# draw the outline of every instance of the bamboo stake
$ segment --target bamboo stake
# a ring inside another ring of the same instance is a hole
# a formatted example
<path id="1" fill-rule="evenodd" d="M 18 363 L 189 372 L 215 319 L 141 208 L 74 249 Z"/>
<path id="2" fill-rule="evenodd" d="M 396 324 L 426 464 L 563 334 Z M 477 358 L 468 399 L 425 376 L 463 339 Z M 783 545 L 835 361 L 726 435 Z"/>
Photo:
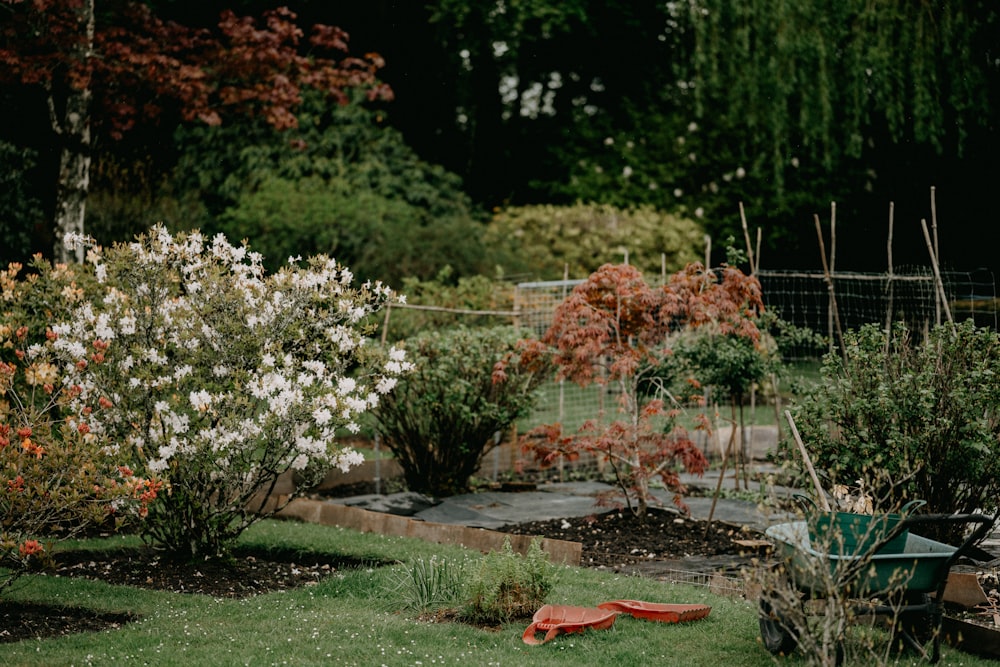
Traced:
<path id="1" fill-rule="evenodd" d="M 733 444 L 736 432 L 734 427 L 731 433 L 729 441 L 726 448 L 723 452 L 723 456 L 721 466 L 719 478 L 714 492 L 709 515 L 706 522 L 704 536 L 707 536 L 713 519 L 714 513 L 721 490 L 722 485 L 724 480 L 729 456 L 729 452 Z"/>
<path id="2" fill-rule="evenodd" d="M 830 218 L 831 222 L 831 236 L 830 259 L 829 261 L 831 274 L 835 273 L 836 247 L 836 201 L 831 202 L 831 214 Z"/>
<path id="3" fill-rule="evenodd" d="M 740 434 L 739 446 L 734 447 L 733 461 L 734 487 L 736 491 L 740 491 L 741 472 L 743 468 L 742 443 L 742 430 L 740 422 L 737 421 L 737 409 L 736 405 L 737 401 L 735 396 L 730 397 L 731 412 L 732 434 L 730 441 L 731 444 L 735 444 L 735 437 L 738 430 Z"/>
<path id="4" fill-rule="evenodd" d="M 759 272 L 761 254 L 762 236 L 762 228 L 758 227 L 757 229 L 756 258 L 754 268 L 754 274 Z"/>
<path id="5" fill-rule="evenodd" d="M 892 248 L 894 227 L 894 203 L 890 201 L 889 211 L 887 250 L 888 278 L 887 287 L 888 293 L 886 319 L 886 338 L 885 351 L 888 352 L 894 301 L 893 266 Z"/>
<path id="6" fill-rule="evenodd" d="M 387 340 L 387 334 L 389 325 L 391 308 L 392 305 L 390 301 L 386 301 L 385 314 L 383 325 L 383 329 L 381 337 L 381 343 L 382 347 L 385 347 Z"/>
<path id="7" fill-rule="evenodd" d="M 832 276 L 835 271 L 836 230 L 836 211 L 835 202 L 831 202 L 831 211 L 830 222 L 831 228 L 829 262 L 829 272 L 831 276 L 830 285 L 831 298 L 828 304 L 828 331 L 833 331 L 834 320 L 835 314 L 839 316 L 839 311 L 835 311 L 835 296 L 833 296 L 833 287 Z M 840 338 L 842 345 L 843 341 L 842 335 Z M 839 331 L 839 322 L 837 322 L 837 327 Z"/>
<path id="8" fill-rule="evenodd" d="M 947 297 L 944 288 L 935 251 L 933 247 L 931 238 L 927 224 L 926 219 L 921 219 L 921 226 L 930 255 L 931 259 L 932 267 L 935 277 L 935 284 L 947 317 L 950 324 L 954 324 L 951 312 L 947 302 Z"/>
<path id="9" fill-rule="evenodd" d="M 739 208 L 743 233 L 748 254 L 748 259 L 751 271 L 753 275 L 755 264 L 754 251 L 750 241 L 747 222 L 745 213 L 743 203 L 739 201 Z"/>
<path id="10" fill-rule="evenodd" d="M 815 225 L 817 231 L 825 280 L 829 291 L 833 317 L 836 327 L 836 332 L 841 344 L 842 355 L 847 353 L 843 348 L 843 335 L 840 323 L 839 312 L 836 301 L 833 282 L 827 260 L 825 246 L 820 223 L 818 215 L 814 215 Z"/>
<path id="11" fill-rule="evenodd" d="M 931 208 L 931 229 L 932 229 L 934 261 L 939 261 L 939 248 L 937 228 L 936 203 L 935 187 L 931 186 L 930 190 Z M 941 324 L 940 311 L 941 307 L 937 300 L 935 300 L 935 306 L 936 324 Z"/>
<path id="12" fill-rule="evenodd" d="M 828 512 L 832 511 L 825 493 L 820 483 L 808 453 L 800 436 L 790 412 L 786 410 L 785 415 L 808 471 L 816 488 L 822 510 Z"/>

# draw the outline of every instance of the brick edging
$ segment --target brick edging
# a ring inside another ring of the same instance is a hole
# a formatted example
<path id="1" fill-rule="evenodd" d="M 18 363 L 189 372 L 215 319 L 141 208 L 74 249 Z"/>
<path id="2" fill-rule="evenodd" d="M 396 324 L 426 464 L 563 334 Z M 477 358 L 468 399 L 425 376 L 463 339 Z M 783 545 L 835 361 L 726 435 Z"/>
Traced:
<path id="1" fill-rule="evenodd" d="M 412 537 L 439 544 L 455 544 L 484 553 L 500 550 L 508 538 L 515 553 L 526 554 L 533 537 L 528 535 L 515 535 L 479 528 L 431 522 L 301 497 L 293 499 L 273 516 L 278 519 L 289 519 L 393 536 Z M 582 544 L 570 541 L 542 538 L 540 544 L 542 550 L 549 555 L 551 561 L 555 563 L 578 566 L 581 560 Z M 271 496 L 262 509 L 262 513 L 269 513 L 286 501 L 287 496 Z"/>

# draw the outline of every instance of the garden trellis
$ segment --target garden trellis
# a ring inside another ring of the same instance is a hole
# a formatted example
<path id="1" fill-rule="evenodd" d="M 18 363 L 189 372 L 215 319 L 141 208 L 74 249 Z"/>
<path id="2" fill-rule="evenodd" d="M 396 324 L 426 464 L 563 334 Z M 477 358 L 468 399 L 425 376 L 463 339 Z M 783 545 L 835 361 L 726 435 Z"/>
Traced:
<path id="1" fill-rule="evenodd" d="M 885 322 L 889 312 L 892 320 L 904 320 L 914 331 L 922 331 L 947 319 L 937 295 L 934 275 L 930 267 L 902 267 L 893 273 L 834 272 L 830 276 L 843 329 L 856 329 L 864 324 Z M 785 321 L 804 327 L 822 335 L 833 345 L 836 338 L 829 291 L 824 274 L 789 270 L 766 270 L 757 273 L 766 307 Z M 970 271 L 941 271 L 941 280 L 951 314 L 957 322 L 972 318 L 977 326 L 998 329 L 997 307 L 998 303 L 994 276 L 986 270 Z M 814 351 L 793 349 L 785 353 L 786 361 L 811 361 L 817 356 Z"/>

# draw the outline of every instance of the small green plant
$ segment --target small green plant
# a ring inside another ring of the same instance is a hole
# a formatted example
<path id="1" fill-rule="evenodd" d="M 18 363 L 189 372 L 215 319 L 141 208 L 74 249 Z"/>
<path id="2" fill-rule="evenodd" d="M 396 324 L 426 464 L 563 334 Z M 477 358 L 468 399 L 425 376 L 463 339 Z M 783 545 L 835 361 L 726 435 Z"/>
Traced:
<path id="1" fill-rule="evenodd" d="M 483 558 L 478 568 L 472 574 L 468 583 L 470 598 L 460 615 L 466 620 L 478 624 L 501 624 L 520 618 L 529 617 L 542 605 L 555 584 L 555 567 L 541 547 L 537 538 L 530 543 L 527 553 L 523 556 L 514 552 L 508 538 L 500 551 L 492 551 Z"/>
<path id="2" fill-rule="evenodd" d="M 457 562 L 435 555 L 427 559 L 421 558 L 414 561 L 409 567 L 397 575 L 395 592 L 401 597 L 405 608 L 423 612 L 434 611 L 458 606 L 462 601 L 465 589 L 466 561 Z"/>

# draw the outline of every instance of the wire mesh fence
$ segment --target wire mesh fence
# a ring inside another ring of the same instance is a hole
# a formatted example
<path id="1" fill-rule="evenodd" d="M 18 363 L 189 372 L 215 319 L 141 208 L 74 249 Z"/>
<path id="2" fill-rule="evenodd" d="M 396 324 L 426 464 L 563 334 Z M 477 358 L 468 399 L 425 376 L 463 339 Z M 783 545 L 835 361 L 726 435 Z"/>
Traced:
<path id="1" fill-rule="evenodd" d="M 890 320 L 904 320 L 914 331 L 924 331 L 935 324 L 949 320 L 962 321 L 972 317 L 978 326 L 998 329 L 998 300 L 994 276 L 986 270 L 968 272 L 950 271 L 935 273 L 928 267 L 905 267 L 892 273 L 861 273 L 837 272 L 829 276 L 813 272 L 771 270 L 758 272 L 765 307 L 786 322 L 809 329 L 825 338 L 828 348 L 784 349 L 784 361 L 814 363 L 837 341 L 838 330 L 847 331 L 869 323 L 884 325 Z M 511 322 L 524 330 L 526 335 L 541 337 L 551 325 L 556 308 L 583 279 L 518 283 L 514 286 L 511 310 L 484 311 L 413 305 L 393 306 L 418 310 L 447 319 L 433 320 L 433 327 L 447 326 L 446 322 L 473 324 Z M 542 386 L 534 412 L 517 426 L 522 433 L 536 425 L 560 423 L 564 432 L 575 432 L 587 419 L 614 418 L 616 400 L 609 387 L 596 383 L 583 388 L 568 382 L 553 381 Z"/>
<path id="2" fill-rule="evenodd" d="M 961 321 L 972 318 L 978 326 L 998 329 L 998 298 L 993 274 L 984 270 L 968 272 L 948 271 L 935 274 L 930 267 L 904 267 L 892 273 L 869 273 L 837 272 L 828 277 L 822 273 L 795 271 L 761 271 L 758 275 L 766 308 L 788 323 L 807 328 L 825 338 L 830 346 L 836 343 L 838 325 L 841 331 L 856 329 L 865 324 L 903 320 L 915 331 L 923 331 L 934 325 L 948 320 Z M 575 430 L 586 420 L 595 418 L 616 407 L 606 387 L 595 384 L 582 388 L 566 383 L 551 383 L 544 387 L 535 412 L 524 424 L 561 423 L 565 432 Z M 542 336 L 551 323 L 555 310 L 573 288 L 584 280 L 569 280 L 520 283 L 516 287 L 514 301 L 515 321 L 536 336 Z M 813 348 L 790 348 L 784 352 L 786 362 L 817 362 L 824 351 Z"/>
<path id="3" fill-rule="evenodd" d="M 978 326 L 998 329 L 997 298 L 994 276 L 988 271 L 963 272 L 953 271 L 940 273 L 940 282 L 929 267 L 905 267 L 893 273 L 860 273 L 840 272 L 830 275 L 829 280 L 824 274 L 793 271 L 762 271 L 758 273 L 766 308 L 785 321 L 823 335 L 832 346 L 838 338 L 837 330 L 854 330 L 867 323 L 885 324 L 890 321 L 904 321 L 912 331 L 924 331 L 933 326 L 949 320 L 962 321 L 972 318 Z M 786 361 L 815 360 L 816 350 L 786 350 Z"/>

